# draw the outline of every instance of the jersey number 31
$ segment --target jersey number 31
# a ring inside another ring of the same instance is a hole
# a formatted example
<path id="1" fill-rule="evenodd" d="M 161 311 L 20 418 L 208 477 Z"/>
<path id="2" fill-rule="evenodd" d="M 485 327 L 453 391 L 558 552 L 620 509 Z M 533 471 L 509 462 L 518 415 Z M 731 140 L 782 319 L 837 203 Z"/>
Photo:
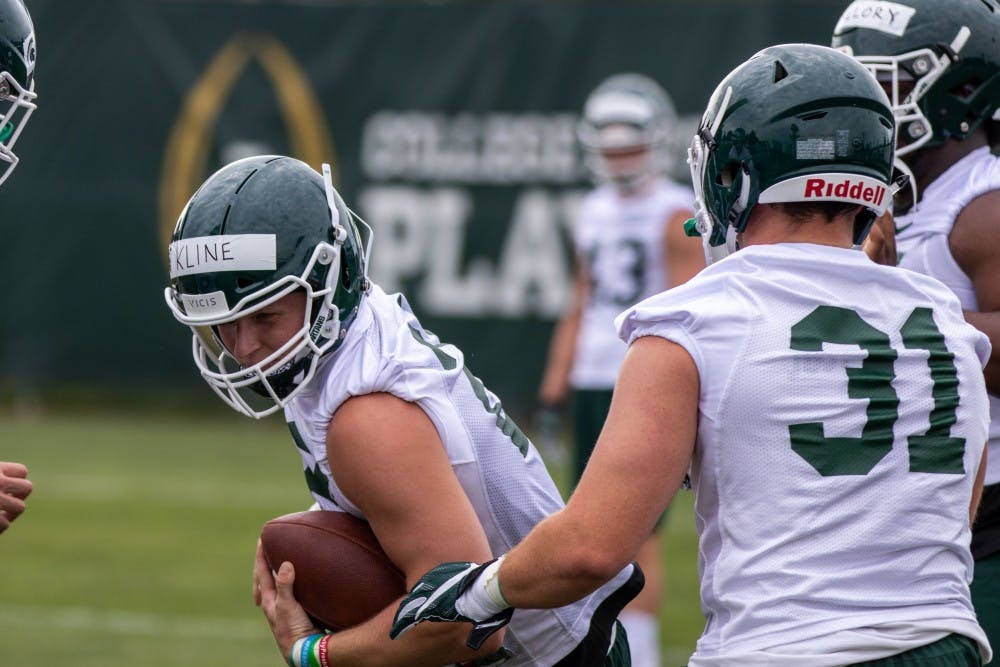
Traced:
<path id="1" fill-rule="evenodd" d="M 869 399 L 866 422 L 860 437 L 826 437 L 822 422 L 792 424 L 788 427 L 793 450 L 824 476 L 867 475 L 891 450 L 894 438 L 893 430 L 898 417 L 899 400 L 892 383 L 895 377 L 894 363 L 899 354 L 891 345 L 888 335 L 872 326 L 853 310 L 831 306 L 819 306 L 791 328 L 791 349 L 803 351 L 821 351 L 823 343 L 856 345 L 869 353 L 861 366 L 846 368 L 849 398 Z M 929 416 L 930 426 L 925 433 L 908 435 L 909 471 L 920 473 L 959 474 L 964 472 L 965 439 L 951 436 L 951 427 L 956 423 L 959 399 L 958 376 L 953 354 L 947 349 L 944 337 L 934 322 L 932 309 L 916 307 L 899 330 L 905 348 L 925 350 L 930 354 L 927 360 L 932 381 L 933 408 Z"/>

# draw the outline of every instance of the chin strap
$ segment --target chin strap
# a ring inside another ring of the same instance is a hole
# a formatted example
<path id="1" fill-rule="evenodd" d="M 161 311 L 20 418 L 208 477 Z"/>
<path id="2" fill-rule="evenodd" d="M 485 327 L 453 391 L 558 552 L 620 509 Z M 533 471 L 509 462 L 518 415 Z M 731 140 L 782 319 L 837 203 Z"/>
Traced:
<path id="1" fill-rule="evenodd" d="M 899 173 L 890 187 L 893 205 L 893 214 L 904 214 L 919 202 L 919 193 L 917 183 L 912 171 L 902 159 L 895 157 L 893 165 L 893 169 Z M 897 197 L 898 193 L 905 191 L 909 189 L 909 196 L 903 195 Z"/>

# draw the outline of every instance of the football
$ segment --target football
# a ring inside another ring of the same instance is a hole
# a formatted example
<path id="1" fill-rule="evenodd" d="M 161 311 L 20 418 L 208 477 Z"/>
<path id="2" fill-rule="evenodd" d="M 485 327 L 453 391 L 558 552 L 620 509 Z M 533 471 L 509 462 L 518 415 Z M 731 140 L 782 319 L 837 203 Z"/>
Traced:
<path id="1" fill-rule="evenodd" d="M 367 523 L 345 512 L 314 510 L 283 515 L 265 523 L 261 532 L 262 553 L 273 573 L 283 561 L 290 561 L 295 567 L 294 595 L 319 628 L 334 631 L 342 630 L 365 622 L 406 592 L 405 578 L 385 553 Z"/>

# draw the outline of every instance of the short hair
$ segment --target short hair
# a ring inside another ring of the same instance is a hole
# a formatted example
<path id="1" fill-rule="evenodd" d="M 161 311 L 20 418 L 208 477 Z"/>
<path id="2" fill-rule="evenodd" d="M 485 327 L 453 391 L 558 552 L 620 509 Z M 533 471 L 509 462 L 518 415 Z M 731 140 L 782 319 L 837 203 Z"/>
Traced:
<path id="1" fill-rule="evenodd" d="M 792 218 L 797 223 L 803 223 L 820 216 L 827 223 L 843 216 L 855 217 L 861 205 L 853 203 L 830 201 L 820 202 L 782 202 L 778 204 L 782 212 Z"/>

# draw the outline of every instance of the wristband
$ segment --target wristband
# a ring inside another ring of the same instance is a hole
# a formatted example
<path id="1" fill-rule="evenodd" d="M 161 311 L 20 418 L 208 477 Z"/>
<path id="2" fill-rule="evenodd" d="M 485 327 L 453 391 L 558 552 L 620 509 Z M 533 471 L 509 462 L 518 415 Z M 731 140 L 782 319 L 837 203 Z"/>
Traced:
<path id="1" fill-rule="evenodd" d="M 314 650 L 321 641 L 327 637 L 323 634 L 313 634 L 296 640 L 292 647 L 287 661 L 290 667 L 321 667 L 318 652 Z"/>
<path id="2" fill-rule="evenodd" d="M 497 613 L 511 606 L 502 593 L 499 580 L 499 571 L 505 555 L 502 555 L 492 564 L 485 570 L 482 577 L 485 581 L 484 588 L 491 601 L 498 607 Z"/>
<path id="3" fill-rule="evenodd" d="M 511 606 L 504 597 L 500 588 L 498 575 L 503 556 L 489 564 L 470 586 L 455 600 L 455 609 L 462 615 L 474 621 L 482 621 L 493 617 Z"/>
<path id="4" fill-rule="evenodd" d="M 331 667 L 331 663 L 329 661 L 329 652 L 328 645 L 332 635 L 326 633 L 316 644 L 315 651 L 319 666 L 320 667 Z"/>

